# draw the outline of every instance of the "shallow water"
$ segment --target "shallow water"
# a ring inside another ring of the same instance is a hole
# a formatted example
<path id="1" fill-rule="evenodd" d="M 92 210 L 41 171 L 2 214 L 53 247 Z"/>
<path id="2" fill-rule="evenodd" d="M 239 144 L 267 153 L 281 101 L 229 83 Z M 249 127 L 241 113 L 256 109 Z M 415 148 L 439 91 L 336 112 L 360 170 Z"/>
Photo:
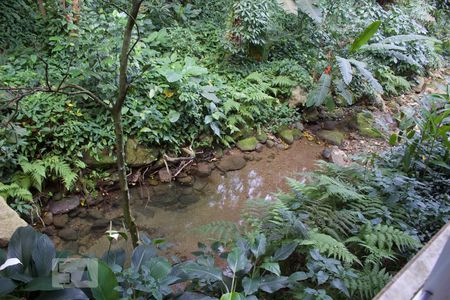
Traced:
<path id="1" fill-rule="evenodd" d="M 132 207 L 139 229 L 148 232 L 152 238 L 162 237 L 168 242 L 174 245 L 173 252 L 180 256 L 188 256 L 193 251 L 197 250 L 197 243 L 202 237 L 192 229 L 219 220 L 233 221 L 239 223 L 240 219 L 240 212 L 248 199 L 261 198 L 271 199 L 272 193 L 282 190 L 286 190 L 285 177 L 289 177 L 301 179 L 299 173 L 313 169 L 316 161 L 324 147 L 304 139 L 296 142 L 287 150 L 270 149 L 266 147 L 261 153 L 252 152 L 253 161 L 248 161 L 246 166 L 241 170 L 223 173 L 216 169 L 212 173 L 208 178 L 197 178 L 193 187 L 184 187 L 175 183 L 155 186 L 137 187 L 131 189 L 132 201 Z M 85 249 L 79 252 L 94 253 L 99 256 L 107 249 L 108 245 L 106 238 L 93 232 L 82 238 Z M 117 207 L 116 211 L 105 212 L 105 218 L 113 218 L 121 210 Z"/>

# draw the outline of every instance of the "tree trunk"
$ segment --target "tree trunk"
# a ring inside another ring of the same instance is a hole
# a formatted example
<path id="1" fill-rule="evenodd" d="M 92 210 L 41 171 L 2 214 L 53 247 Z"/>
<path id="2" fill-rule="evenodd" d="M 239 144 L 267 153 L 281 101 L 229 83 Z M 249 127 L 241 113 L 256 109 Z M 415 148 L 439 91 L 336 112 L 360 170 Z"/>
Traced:
<path id="1" fill-rule="evenodd" d="M 38 4 L 39 10 L 42 16 L 46 16 L 46 11 L 43 0 L 38 0 Z"/>
<path id="2" fill-rule="evenodd" d="M 120 57 L 119 79 L 118 96 L 116 101 L 112 109 L 112 114 L 114 121 L 116 140 L 116 149 L 117 163 L 119 171 L 119 180 L 121 188 L 122 204 L 124 218 L 132 239 L 133 246 L 136 247 L 138 242 L 138 236 L 137 229 L 130 211 L 130 197 L 126 175 L 125 145 L 123 132 L 121 111 L 126 98 L 128 89 L 127 74 L 129 55 L 132 33 L 139 11 L 142 0 L 133 0 L 131 10 L 128 16 L 128 20 L 124 32 L 122 47 Z"/>
<path id="3" fill-rule="evenodd" d="M 79 22 L 80 16 L 80 4 L 79 0 L 73 0 L 72 3 L 73 18 L 73 22 L 76 26 Z"/>

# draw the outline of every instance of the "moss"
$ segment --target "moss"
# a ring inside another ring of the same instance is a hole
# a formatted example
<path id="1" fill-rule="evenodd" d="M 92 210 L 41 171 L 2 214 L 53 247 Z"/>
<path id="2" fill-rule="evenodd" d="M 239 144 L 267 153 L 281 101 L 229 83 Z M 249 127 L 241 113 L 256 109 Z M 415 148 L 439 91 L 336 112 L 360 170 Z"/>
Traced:
<path id="1" fill-rule="evenodd" d="M 335 130 L 332 131 L 328 130 L 320 130 L 317 135 L 322 139 L 331 144 L 336 145 L 341 145 L 345 137 L 343 133 L 339 131 Z"/>
<path id="2" fill-rule="evenodd" d="M 294 141 L 294 135 L 292 130 L 288 129 L 284 129 L 278 133 L 279 137 L 287 144 L 291 145 Z"/>
<path id="3" fill-rule="evenodd" d="M 356 126 L 361 135 L 368 137 L 375 138 L 380 138 L 383 136 L 381 132 L 375 128 L 374 119 L 373 115 L 369 112 L 361 112 L 356 115 Z"/>
<path id="4" fill-rule="evenodd" d="M 256 137 L 248 137 L 250 138 L 243 139 L 239 141 L 238 140 L 237 146 L 240 150 L 245 151 L 253 151 L 255 150 L 258 143 L 258 139 L 257 141 Z"/>

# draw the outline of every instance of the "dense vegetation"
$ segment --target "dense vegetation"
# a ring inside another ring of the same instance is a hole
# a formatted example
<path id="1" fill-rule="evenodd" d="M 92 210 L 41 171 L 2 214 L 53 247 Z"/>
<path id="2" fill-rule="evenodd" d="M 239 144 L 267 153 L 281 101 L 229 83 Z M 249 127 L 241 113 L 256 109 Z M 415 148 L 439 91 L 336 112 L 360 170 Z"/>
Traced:
<path id="1" fill-rule="evenodd" d="M 62 1 L 18 1 L 1 2 L 0 65 L 0 193 L 19 214 L 33 218 L 56 191 L 95 194 L 98 180 L 108 174 L 90 164 L 92 159 L 100 161 L 123 151 L 124 142 L 117 142 L 119 121 L 126 139 L 133 140 L 157 153 L 156 158 L 180 155 L 184 151 L 230 146 L 249 132 L 276 132 L 281 128 L 290 126 L 311 111 L 364 105 L 383 107 L 387 98 L 409 91 L 417 78 L 445 64 L 449 54 L 449 2 L 442 0 L 361 1 L 297 0 L 298 14 L 287 13 L 275 0 L 193 1 L 143 1 L 135 19 L 128 12 L 138 1 Z M 184 299 L 280 299 L 370 299 L 449 218 L 450 89 L 447 94 L 434 94 L 423 99 L 420 111 L 398 114 L 398 132 L 390 136 L 391 149 L 348 167 L 322 163 L 319 170 L 310 174 L 307 184 L 288 179 L 292 192 L 278 195 L 276 201 L 251 200 L 243 213 L 244 226 L 219 221 L 199 229 L 219 240 L 210 246 L 200 244 L 195 261 L 169 261 L 157 253 L 164 245 L 141 234 L 140 244 L 133 252 L 130 266 L 125 266 L 125 253 L 107 251 L 100 264 L 101 285 L 95 289 L 52 290 L 50 285 L 51 259 L 58 255 L 50 239 L 28 228 L 19 229 L 11 240 L 7 253 L 0 252 L 0 263 L 16 257 L 23 264 L 0 268 L 0 296 L 10 294 L 20 297 L 93 297 L 97 299 L 159 299 L 177 297 Z M 123 56 L 123 30 L 131 20 L 136 22 L 127 52 Z M 290 102 L 292 90 L 296 88 L 305 93 L 304 102 Z M 128 234 L 111 230 L 107 232 L 111 241 Z M 187 283 L 185 291 L 176 291 L 170 287 L 181 282 Z M 124 56 L 129 67 L 122 69 Z"/>

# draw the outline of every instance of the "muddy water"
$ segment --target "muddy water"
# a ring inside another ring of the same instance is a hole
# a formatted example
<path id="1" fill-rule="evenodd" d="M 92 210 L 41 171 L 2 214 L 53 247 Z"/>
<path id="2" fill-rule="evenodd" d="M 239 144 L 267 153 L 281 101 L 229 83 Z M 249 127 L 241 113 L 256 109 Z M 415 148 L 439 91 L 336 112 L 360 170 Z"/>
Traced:
<path id="1" fill-rule="evenodd" d="M 299 173 L 313 169 L 323 147 L 304 139 L 294 143 L 288 150 L 270 149 L 265 147 L 261 153 L 251 152 L 253 160 L 247 162 L 247 166 L 240 170 L 224 173 L 215 168 L 209 178 L 197 178 L 193 187 L 184 187 L 175 183 L 153 187 L 137 187 L 131 189 L 132 199 L 132 207 L 139 229 L 148 232 L 151 237 L 162 237 L 167 241 L 172 244 L 176 254 L 186 256 L 197 249 L 197 243 L 202 237 L 193 229 L 217 220 L 240 222 L 240 212 L 248 199 L 261 198 L 271 199 L 272 193 L 282 190 L 286 190 L 285 177 L 301 179 Z M 85 252 L 94 253 L 99 255 L 107 249 L 108 243 L 106 238 L 92 234 L 91 242 L 87 242 L 88 248 Z M 237 154 L 238 150 L 233 150 L 229 155 Z M 82 239 L 88 241 L 88 237 Z M 115 214 L 110 212 L 110 216 Z"/>

